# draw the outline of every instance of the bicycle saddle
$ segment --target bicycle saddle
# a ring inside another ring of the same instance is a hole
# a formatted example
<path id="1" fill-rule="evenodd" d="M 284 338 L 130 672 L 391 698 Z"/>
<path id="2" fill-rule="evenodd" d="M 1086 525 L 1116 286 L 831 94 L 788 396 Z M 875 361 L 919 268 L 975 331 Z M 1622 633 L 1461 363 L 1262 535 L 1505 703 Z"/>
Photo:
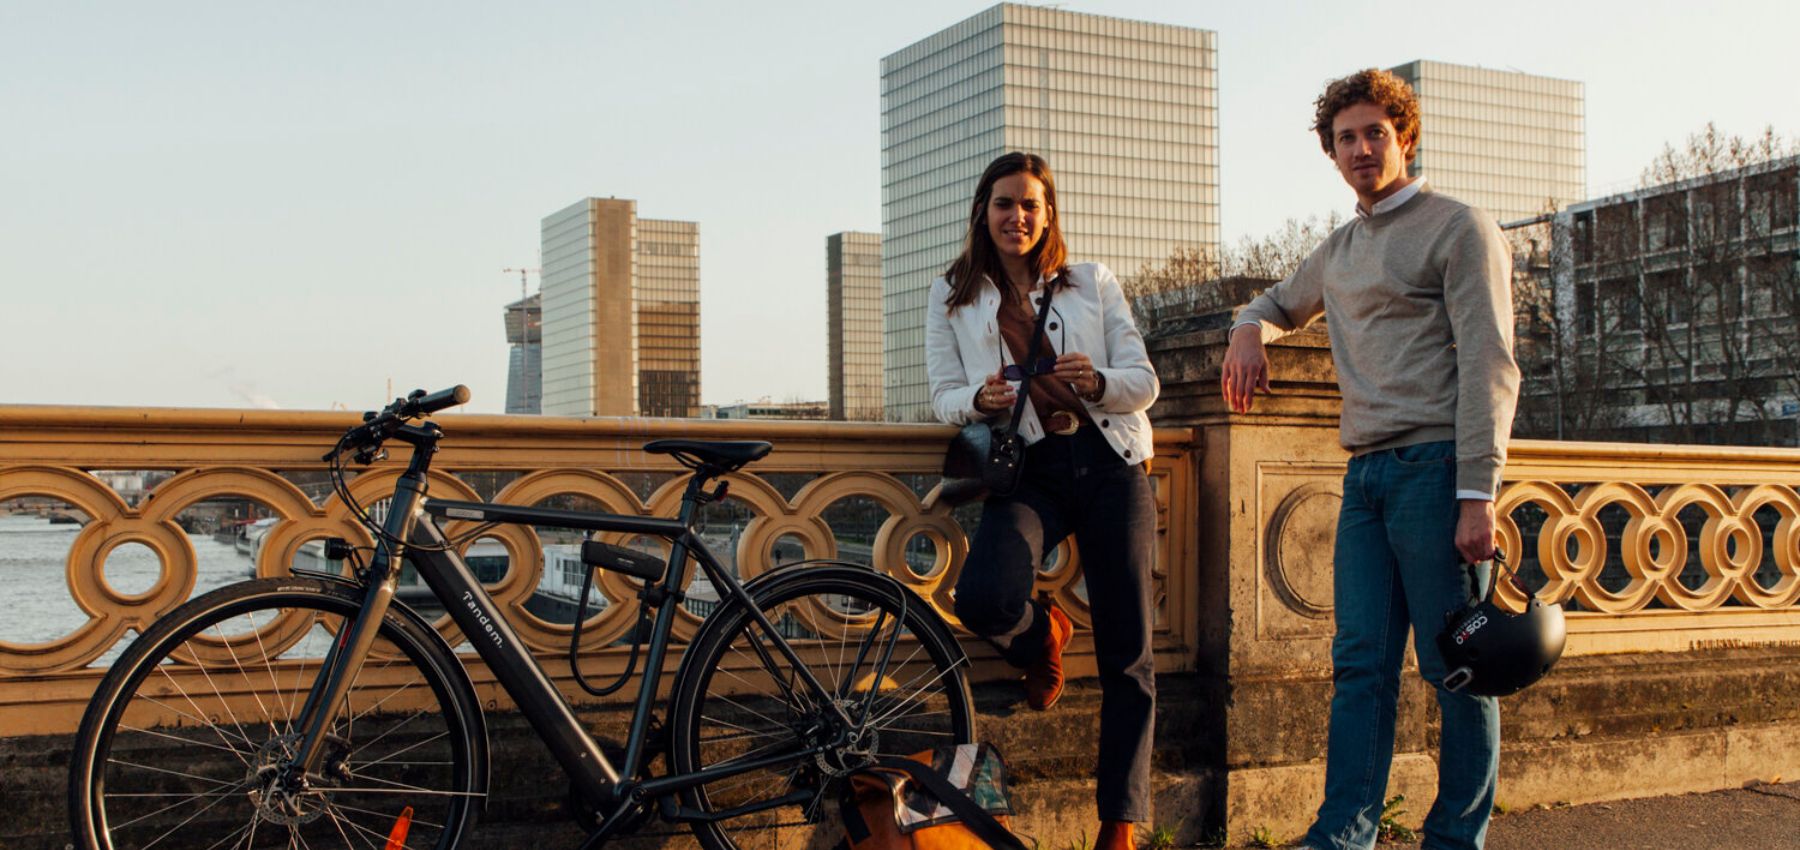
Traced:
<path id="1" fill-rule="evenodd" d="M 643 446 L 644 451 L 654 454 L 668 454 L 687 465 L 693 466 L 688 459 L 729 472 L 762 458 L 772 450 L 772 444 L 762 441 L 708 441 L 677 439 L 665 439 L 651 442 Z"/>

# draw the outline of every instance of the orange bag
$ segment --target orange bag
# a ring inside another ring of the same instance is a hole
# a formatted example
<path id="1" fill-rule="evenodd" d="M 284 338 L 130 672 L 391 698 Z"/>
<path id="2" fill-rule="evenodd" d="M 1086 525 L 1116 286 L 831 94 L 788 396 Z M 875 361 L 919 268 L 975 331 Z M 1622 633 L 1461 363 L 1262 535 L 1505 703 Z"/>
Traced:
<path id="1" fill-rule="evenodd" d="M 1024 850 L 1024 845 L 1006 828 L 1011 809 L 1006 797 L 1005 766 L 996 749 L 984 744 L 968 744 L 925 751 L 906 758 L 890 756 L 877 757 L 875 764 L 853 774 L 840 809 L 847 837 L 838 847 L 850 850 L 968 850 L 991 847 L 1006 850 Z"/>

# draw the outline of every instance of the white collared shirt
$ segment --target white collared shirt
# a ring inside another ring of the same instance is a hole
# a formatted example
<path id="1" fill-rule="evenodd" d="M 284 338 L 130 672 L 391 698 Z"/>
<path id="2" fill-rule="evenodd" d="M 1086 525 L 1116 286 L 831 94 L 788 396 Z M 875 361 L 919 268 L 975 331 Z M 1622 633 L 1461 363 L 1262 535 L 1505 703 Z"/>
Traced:
<path id="1" fill-rule="evenodd" d="M 1376 202 L 1371 210 L 1364 210 L 1359 202 L 1356 206 L 1356 214 L 1360 217 L 1365 218 L 1386 213 L 1401 206 L 1416 196 L 1423 187 L 1426 181 L 1426 177 L 1420 176 L 1388 197 Z"/>

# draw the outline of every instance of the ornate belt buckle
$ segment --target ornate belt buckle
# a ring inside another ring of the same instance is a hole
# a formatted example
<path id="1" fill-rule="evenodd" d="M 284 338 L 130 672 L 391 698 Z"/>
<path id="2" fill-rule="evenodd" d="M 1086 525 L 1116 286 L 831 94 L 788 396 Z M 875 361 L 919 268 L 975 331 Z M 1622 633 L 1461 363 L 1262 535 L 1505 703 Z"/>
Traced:
<path id="1" fill-rule="evenodd" d="M 1066 426 L 1051 430 L 1050 433 L 1063 436 L 1076 434 L 1081 424 L 1080 418 L 1066 411 L 1060 411 L 1052 417 L 1052 421 L 1063 420 L 1067 422 Z"/>

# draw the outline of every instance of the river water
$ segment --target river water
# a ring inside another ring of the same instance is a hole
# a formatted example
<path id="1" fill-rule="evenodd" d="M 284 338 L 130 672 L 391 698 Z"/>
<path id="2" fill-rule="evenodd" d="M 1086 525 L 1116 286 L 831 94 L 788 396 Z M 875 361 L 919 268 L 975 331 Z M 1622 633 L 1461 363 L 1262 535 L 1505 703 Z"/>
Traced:
<path id="1" fill-rule="evenodd" d="M 72 545 L 82 526 L 75 524 L 55 524 L 34 515 L 0 516 L 0 601 L 0 641 L 29 644 L 43 643 L 72 632 L 89 618 L 72 600 L 67 579 L 67 560 Z M 197 557 L 198 576 L 193 596 L 250 577 L 254 566 L 248 554 L 240 554 L 232 543 L 215 541 L 210 535 L 188 535 Z M 162 568 L 156 554 L 143 544 L 129 543 L 115 548 L 107 557 L 104 568 L 107 579 L 118 591 L 138 594 L 151 588 Z"/>

